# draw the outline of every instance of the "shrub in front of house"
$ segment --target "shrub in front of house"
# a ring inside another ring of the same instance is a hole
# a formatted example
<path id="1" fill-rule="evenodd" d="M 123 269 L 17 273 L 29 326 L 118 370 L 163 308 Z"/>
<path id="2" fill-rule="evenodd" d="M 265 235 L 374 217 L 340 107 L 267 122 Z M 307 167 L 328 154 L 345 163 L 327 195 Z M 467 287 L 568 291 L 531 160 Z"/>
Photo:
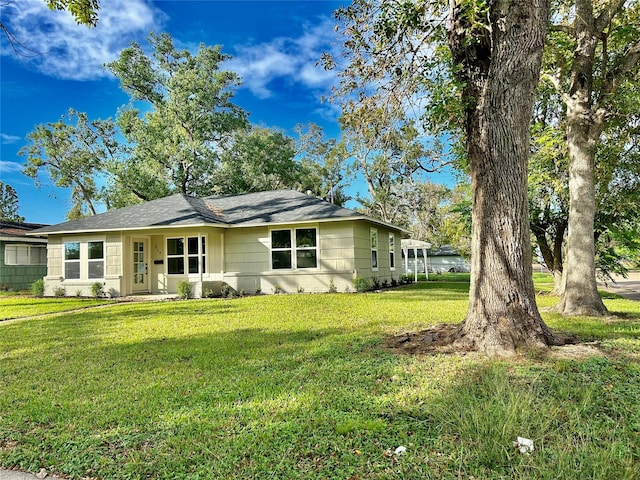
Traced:
<path id="1" fill-rule="evenodd" d="M 178 282 L 177 288 L 177 292 L 180 299 L 188 299 L 193 297 L 193 295 L 192 286 L 190 282 L 186 280 L 185 280 Z"/>
<path id="2" fill-rule="evenodd" d="M 104 291 L 104 286 L 105 285 L 100 282 L 96 282 L 92 284 L 91 289 L 92 295 L 94 298 L 98 298 L 104 296 L 105 292 Z"/>
<path id="3" fill-rule="evenodd" d="M 367 278 L 361 277 L 355 277 L 352 281 L 352 283 L 357 292 L 365 292 L 371 290 L 372 286 L 372 285 L 371 281 Z"/>
<path id="4" fill-rule="evenodd" d="M 43 297 L 44 295 L 44 281 L 42 278 L 36 280 L 31 284 L 30 289 L 32 294 L 37 297 Z"/>
<path id="5" fill-rule="evenodd" d="M 56 287 L 54 290 L 54 296 L 57 297 L 65 297 L 66 295 L 66 289 L 63 287 Z"/>

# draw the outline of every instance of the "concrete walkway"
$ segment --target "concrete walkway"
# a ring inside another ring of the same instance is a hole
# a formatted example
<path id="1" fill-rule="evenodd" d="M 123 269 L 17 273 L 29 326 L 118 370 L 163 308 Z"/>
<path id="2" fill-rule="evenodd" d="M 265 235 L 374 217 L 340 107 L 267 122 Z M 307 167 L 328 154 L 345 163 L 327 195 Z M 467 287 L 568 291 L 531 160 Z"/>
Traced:
<path id="1" fill-rule="evenodd" d="M 38 475 L 23 472 L 7 470 L 0 470 L 0 480 L 32 480 L 47 479 L 51 480 L 60 479 L 60 477 L 50 476 L 45 471 L 41 471 Z"/>
<path id="2" fill-rule="evenodd" d="M 627 279 L 621 276 L 614 275 L 614 282 L 609 282 L 607 285 L 603 282 L 598 282 L 598 287 L 603 290 L 620 295 L 628 299 L 640 301 L 640 272 L 638 271 L 629 272 Z"/>

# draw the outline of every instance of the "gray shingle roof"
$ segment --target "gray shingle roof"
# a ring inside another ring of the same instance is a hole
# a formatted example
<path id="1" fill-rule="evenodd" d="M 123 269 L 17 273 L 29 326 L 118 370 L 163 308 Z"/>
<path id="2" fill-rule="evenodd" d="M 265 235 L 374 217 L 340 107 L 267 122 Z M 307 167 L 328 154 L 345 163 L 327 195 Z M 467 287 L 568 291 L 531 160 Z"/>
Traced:
<path id="1" fill-rule="evenodd" d="M 201 199 L 178 194 L 144 203 L 42 228 L 32 232 L 36 234 L 67 233 L 128 230 L 168 226 L 195 226 L 206 225 L 233 226 L 245 226 L 269 224 L 273 223 L 277 224 L 346 219 L 367 219 L 369 218 L 351 210 L 336 206 L 320 199 L 292 190 L 279 190 L 238 195 L 218 196 L 205 197 Z"/>

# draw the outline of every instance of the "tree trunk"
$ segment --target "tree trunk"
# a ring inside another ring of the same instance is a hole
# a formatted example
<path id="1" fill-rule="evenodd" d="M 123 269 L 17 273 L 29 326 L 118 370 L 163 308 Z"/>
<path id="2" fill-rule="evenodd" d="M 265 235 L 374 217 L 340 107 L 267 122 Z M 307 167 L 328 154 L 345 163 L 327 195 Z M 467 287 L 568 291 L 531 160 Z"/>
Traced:
<path id="1" fill-rule="evenodd" d="M 576 17 L 575 26 L 577 43 L 572 64 L 569 94 L 565 101 L 567 110 L 567 144 L 569 156 L 569 191 L 570 195 L 567 249 L 567 256 L 565 264 L 564 286 L 561 299 L 557 307 L 558 312 L 564 315 L 604 315 L 607 311 L 598 293 L 595 274 L 595 248 L 594 233 L 595 203 L 594 171 L 595 147 L 604 127 L 604 119 L 597 117 L 593 103 L 593 75 L 596 50 L 601 30 L 605 27 L 594 19 L 592 2 L 585 0 L 576 1 Z"/>
<path id="2" fill-rule="evenodd" d="M 473 27 L 463 2 L 452 2 L 453 25 L 450 40 L 454 61 L 462 66 L 461 79 L 465 82 L 464 94 L 468 103 L 465 112 L 467 147 L 473 187 L 471 281 L 469 306 L 465 320 L 459 331 L 457 343 L 462 346 L 472 347 L 491 356 L 513 355 L 519 347 L 545 348 L 557 341 L 542 320 L 536 305 L 533 283 L 527 192 L 527 169 L 529 153 L 529 127 L 535 90 L 538 80 L 550 3 L 546 0 L 526 2 L 504 0 L 489 2 L 490 28 L 485 38 L 477 39 L 478 32 L 469 33 Z"/>
<path id="3" fill-rule="evenodd" d="M 592 138 L 598 138 L 600 129 L 584 120 L 589 117 L 588 108 L 580 101 L 567 102 L 567 139 L 570 163 L 569 170 L 569 181 L 570 201 L 568 235 L 564 282 L 561 299 L 557 307 L 558 312 L 564 315 L 581 315 L 598 316 L 606 314 L 607 310 L 598 293 L 595 272 L 595 253 L 594 224 L 595 212 L 594 157 L 595 142 Z"/>

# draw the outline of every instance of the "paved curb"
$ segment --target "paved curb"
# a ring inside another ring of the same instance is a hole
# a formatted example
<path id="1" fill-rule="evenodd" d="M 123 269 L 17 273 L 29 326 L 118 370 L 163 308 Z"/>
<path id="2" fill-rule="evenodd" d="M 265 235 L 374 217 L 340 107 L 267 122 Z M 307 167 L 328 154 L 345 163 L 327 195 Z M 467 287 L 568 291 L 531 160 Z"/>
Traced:
<path id="1" fill-rule="evenodd" d="M 39 480 L 37 476 L 33 474 L 29 473 L 22 472 L 9 470 L 0 470 L 0 480 Z M 45 478 L 55 479 L 57 477 L 49 477 L 48 474 Z"/>

